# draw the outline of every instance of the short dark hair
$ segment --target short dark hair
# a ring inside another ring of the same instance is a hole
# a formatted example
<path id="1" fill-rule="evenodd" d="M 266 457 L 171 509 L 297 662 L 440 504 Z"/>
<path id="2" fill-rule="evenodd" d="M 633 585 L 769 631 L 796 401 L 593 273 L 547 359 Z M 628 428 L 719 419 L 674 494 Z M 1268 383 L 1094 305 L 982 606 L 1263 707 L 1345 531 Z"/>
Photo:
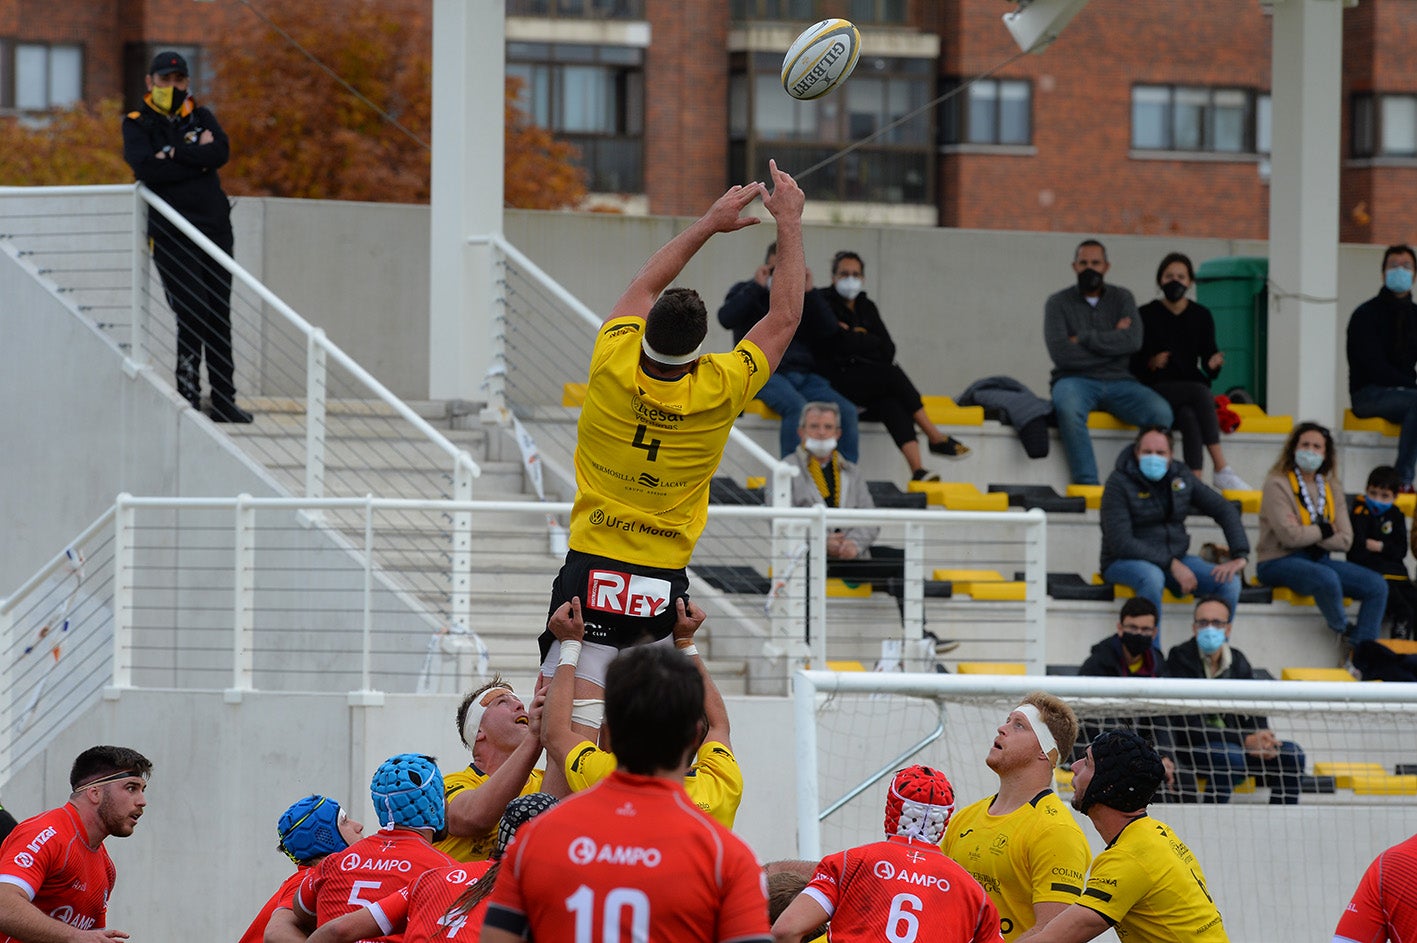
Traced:
<path id="1" fill-rule="evenodd" d="M 856 252 L 849 250 L 841 250 L 834 254 L 831 261 L 831 274 L 835 275 L 840 263 L 847 259 L 853 259 L 859 264 L 864 276 L 865 266 L 862 257 Z"/>
<path id="2" fill-rule="evenodd" d="M 1105 247 L 1100 241 L 1094 238 L 1089 238 L 1082 241 L 1075 247 L 1074 256 L 1074 261 L 1082 248 L 1090 246 L 1097 246 L 1102 252 L 1104 261 L 1108 260 Z"/>
<path id="3" fill-rule="evenodd" d="M 1175 263 L 1182 263 L 1187 271 L 1190 281 L 1195 282 L 1195 271 L 1191 259 L 1185 254 L 1178 252 L 1170 252 L 1162 259 L 1157 269 L 1155 279 L 1157 286 L 1161 284 L 1162 276 L 1166 269 Z"/>
<path id="4" fill-rule="evenodd" d="M 1209 594 L 1197 598 L 1193 610 L 1193 616 L 1203 604 L 1214 603 L 1224 606 L 1227 612 L 1227 619 L 1233 619 L 1234 613 L 1232 608 L 1229 602 L 1217 595 Z"/>
<path id="5" fill-rule="evenodd" d="M 1394 244 L 1387 247 L 1385 250 L 1382 262 L 1381 270 L 1386 271 L 1389 259 L 1394 255 L 1405 254 L 1413 261 L 1414 267 L 1417 267 L 1417 250 L 1406 244 Z"/>
<path id="6" fill-rule="evenodd" d="M 704 710 L 704 684 L 696 666 L 678 650 L 661 645 L 643 645 L 624 649 L 607 668 L 605 688 L 605 725 L 609 730 L 610 744 L 620 768 L 637 775 L 651 775 L 680 766 L 700 737 L 700 725 Z"/>
<path id="7" fill-rule="evenodd" d="M 1155 433 L 1163 435 L 1167 439 L 1168 448 L 1174 451 L 1174 437 L 1173 430 L 1169 427 L 1158 425 L 1148 425 L 1140 428 L 1134 440 L 1133 447 L 1133 451 L 1139 449 L 1141 440 L 1147 435 Z"/>
<path id="8" fill-rule="evenodd" d="M 1294 454 L 1299 440 L 1306 432 L 1319 432 L 1323 438 L 1325 443 L 1325 453 L 1324 460 L 1316 473 L 1326 475 L 1332 471 L 1336 463 L 1335 446 L 1332 434 L 1328 428 L 1314 421 L 1304 421 L 1295 426 L 1287 438 L 1280 455 L 1271 469 L 1271 474 L 1284 475 L 1295 469 Z"/>
<path id="9" fill-rule="evenodd" d="M 83 751 L 74 761 L 70 774 L 71 791 L 77 792 L 81 787 L 122 774 L 146 779 L 152 772 L 152 763 L 137 751 L 129 748 L 107 745 L 98 745 Z"/>
<path id="10" fill-rule="evenodd" d="M 1149 599 L 1139 596 L 1134 596 L 1124 602 L 1119 614 L 1119 622 L 1129 617 L 1148 616 L 1159 619 L 1159 613 L 1155 604 Z"/>
<path id="11" fill-rule="evenodd" d="M 696 290 L 685 288 L 668 288 L 655 302 L 646 317 L 645 338 L 651 348 L 665 355 L 678 357 L 689 354 L 701 345 L 707 334 L 707 310 Z"/>
<path id="12" fill-rule="evenodd" d="M 774 257 L 777 252 L 778 243 L 775 241 L 768 245 L 764 258 L 764 264 L 767 264 Z"/>
<path id="13" fill-rule="evenodd" d="M 1401 486 L 1401 480 L 1394 466 L 1381 465 L 1374 468 L 1367 477 L 1366 488 L 1378 488 L 1394 492 L 1398 492 Z"/>

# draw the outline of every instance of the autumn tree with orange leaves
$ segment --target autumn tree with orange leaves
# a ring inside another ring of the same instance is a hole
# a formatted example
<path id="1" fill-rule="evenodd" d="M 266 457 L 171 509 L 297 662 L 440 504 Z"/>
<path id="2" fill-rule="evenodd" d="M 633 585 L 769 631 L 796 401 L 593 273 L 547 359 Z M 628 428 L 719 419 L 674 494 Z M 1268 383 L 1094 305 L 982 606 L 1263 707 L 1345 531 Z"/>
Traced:
<path id="1" fill-rule="evenodd" d="M 215 75 L 210 88 L 193 88 L 197 101 L 212 104 L 231 141 L 232 158 L 220 175 L 230 194 L 388 202 L 428 202 L 430 193 L 431 33 L 427 4 L 410 0 L 304 0 L 291 4 L 259 3 L 262 17 L 244 4 L 236 26 L 210 45 Z M 133 180 L 121 153 L 121 111 L 114 101 L 93 108 L 82 106 L 53 113 L 40 121 L 0 118 L 0 185 L 116 183 Z M 508 77 L 505 92 L 505 203 L 518 208 L 553 209 L 577 205 L 586 195 L 585 174 L 575 163 L 576 149 L 533 124 L 517 104 L 519 81 Z M 328 72 L 275 30 L 273 24 L 321 62 Z M 362 101 L 328 73 L 336 73 L 368 101 Z"/>

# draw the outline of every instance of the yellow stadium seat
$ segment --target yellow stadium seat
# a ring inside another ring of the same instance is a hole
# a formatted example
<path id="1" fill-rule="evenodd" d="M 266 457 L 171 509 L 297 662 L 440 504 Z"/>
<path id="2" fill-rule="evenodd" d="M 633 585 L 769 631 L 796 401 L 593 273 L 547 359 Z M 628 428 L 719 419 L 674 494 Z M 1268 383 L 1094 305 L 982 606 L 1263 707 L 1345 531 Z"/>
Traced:
<path id="1" fill-rule="evenodd" d="M 976 569 L 938 568 L 933 571 L 932 579 L 939 581 L 949 581 L 957 585 L 984 582 L 1004 582 L 1004 575 L 997 570 Z"/>
<path id="2" fill-rule="evenodd" d="M 1351 409 L 1345 409 L 1343 429 L 1349 431 L 1377 432 L 1387 436 L 1397 437 L 1400 433 L 1400 425 L 1389 421 L 1380 417 L 1362 418 L 1357 417 Z"/>
<path id="3" fill-rule="evenodd" d="M 578 407 L 583 405 L 587 391 L 587 383 L 564 383 L 563 388 L 562 407 Z"/>
<path id="4" fill-rule="evenodd" d="M 749 491 L 765 487 L 767 483 L 767 476 L 747 476 L 745 483 L 746 487 Z"/>
<path id="5" fill-rule="evenodd" d="M 975 600 L 994 600 L 1021 601 L 1026 598 L 1026 585 L 1021 581 L 1006 580 L 1000 572 L 992 570 L 974 569 L 954 569 L 942 568 L 933 570 L 932 579 L 951 582 L 954 595 L 968 596 Z"/>
<path id="6" fill-rule="evenodd" d="M 827 578 L 826 583 L 826 596 L 834 598 L 864 598 L 872 595 L 872 587 L 869 582 L 857 583 L 850 583 L 838 578 Z"/>
<path id="7" fill-rule="evenodd" d="M 1281 670 L 1281 679 L 1292 681 L 1311 681 L 1352 682 L 1356 679 L 1342 668 L 1286 667 Z"/>
<path id="8" fill-rule="evenodd" d="M 1069 484 L 1066 489 L 1066 496 L 1073 497 L 1081 497 L 1085 498 L 1085 504 L 1088 509 L 1099 509 L 1103 490 L 1103 486 L 1099 485 Z"/>
<path id="9" fill-rule="evenodd" d="M 1387 775 L 1386 771 L 1379 763 L 1361 762 L 1315 762 L 1314 767 L 1315 776 L 1333 776 L 1337 788 L 1352 789 L 1355 777 L 1375 777 Z"/>
<path id="10" fill-rule="evenodd" d="M 1191 595 L 1177 596 L 1168 588 L 1163 588 L 1163 603 L 1189 603 L 1195 598 Z M 1119 583 L 1113 584 L 1114 599 L 1129 599 L 1135 597 L 1135 591 L 1130 587 Z M 1106 585 L 1107 581 L 1100 574 L 1095 572 L 1092 577 L 1092 585 Z"/>
<path id="11" fill-rule="evenodd" d="M 826 663 L 826 670 L 837 672 L 864 672 L 867 670 L 862 662 L 854 660 L 832 660 L 828 659 Z"/>
<path id="12" fill-rule="evenodd" d="M 1353 792 L 1358 795 L 1417 795 L 1417 775 L 1391 775 L 1385 773 L 1377 775 L 1354 775 L 1352 785 Z"/>
<path id="13" fill-rule="evenodd" d="M 922 402 L 929 419 L 935 424 L 980 426 L 984 421 L 984 408 L 979 406 L 960 406 L 949 396 L 921 396 Z"/>
<path id="14" fill-rule="evenodd" d="M 1056 790 L 1060 793 L 1071 793 L 1073 790 L 1073 779 L 1074 775 L 1071 770 L 1056 769 L 1054 773 L 1054 781 Z"/>
<path id="15" fill-rule="evenodd" d="M 966 593 L 974 600 L 1005 601 L 1024 601 L 1026 597 L 1026 584 L 1021 581 L 1007 581 L 1003 582 L 986 582 L 970 584 Z"/>
<path id="16" fill-rule="evenodd" d="M 1394 503 L 1405 516 L 1411 518 L 1417 511 L 1417 494 L 1409 493 L 1397 495 Z"/>
<path id="17" fill-rule="evenodd" d="M 1284 601 L 1296 606 L 1315 607 L 1316 603 L 1313 596 L 1299 595 L 1287 587 L 1274 587 L 1272 591 L 1272 601 L 1277 602 Z M 1345 607 L 1352 604 L 1352 598 L 1345 597 L 1344 602 Z"/>
<path id="18" fill-rule="evenodd" d="M 1239 490 L 1227 489 L 1222 491 L 1222 495 L 1228 500 L 1240 502 L 1242 513 L 1251 514 L 1258 514 L 1260 509 L 1262 491 L 1258 490 Z"/>
<path id="19" fill-rule="evenodd" d="M 999 662 L 959 662 L 956 666 L 956 672 L 960 674 L 1015 675 L 1025 675 L 1028 667 L 1023 663 Z"/>
<path id="20" fill-rule="evenodd" d="M 1238 432 L 1256 434 L 1288 434 L 1292 429 L 1294 424 L 1292 415 L 1268 415 L 1257 404 L 1240 404 L 1232 403 L 1229 408 L 1242 418 Z"/>
<path id="21" fill-rule="evenodd" d="M 1406 655 L 1417 654 L 1417 640 L 1403 639 L 1379 639 L 1381 643 L 1396 653 Z"/>
<path id="22" fill-rule="evenodd" d="M 941 506 L 948 510 L 961 511 L 1008 511 L 1008 494 L 1001 492 L 984 493 L 980 491 L 974 484 L 966 482 L 937 482 L 913 481 L 908 484 L 908 491 L 926 493 L 928 504 Z"/>
<path id="23" fill-rule="evenodd" d="M 775 412 L 759 399 L 752 399 L 743 407 L 743 414 L 749 414 L 756 415 L 768 420 L 780 420 L 780 415 Z"/>
<path id="24" fill-rule="evenodd" d="M 1135 426 L 1125 423 L 1110 413 L 1098 411 L 1093 411 L 1088 414 L 1087 427 L 1091 429 L 1135 430 Z"/>
<path id="25" fill-rule="evenodd" d="M 1256 790 L 1256 782 L 1251 776 L 1247 778 L 1234 786 L 1232 792 L 1238 794 L 1253 794 Z"/>

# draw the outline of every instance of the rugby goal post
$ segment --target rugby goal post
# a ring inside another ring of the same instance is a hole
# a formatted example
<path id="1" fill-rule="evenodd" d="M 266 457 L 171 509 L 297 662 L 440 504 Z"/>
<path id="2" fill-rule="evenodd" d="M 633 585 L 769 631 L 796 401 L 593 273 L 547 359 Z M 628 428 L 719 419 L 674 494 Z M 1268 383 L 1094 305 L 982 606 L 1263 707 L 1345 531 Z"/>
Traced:
<path id="1" fill-rule="evenodd" d="M 1073 676 L 1002 676 L 804 671 L 794 676 L 799 856 L 809 859 L 881 838 L 884 787 L 895 770 L 918 762 L 942 769 L 954 784 L 957 808 L 995 793 L 998 780 L 983 762 L 999 725 L 1026 692 L 1043 690 L 1067 700 L 1085 726 L 1118 725 L 1117 718 L 1147 717 L 1160 726 L 1185 724 L 1187 718 L 1224 713 L 1263 715 L 1280 739 L 1297 742 L 1304 750 L 1304 791 L 1297 805 L 1269 805 L 1270 789 L 1249 779 L 1237 785 L 1228 803 L 1152 803 L 1150 814 L 1170 824 L 1198 857 L 1233 940 L 1283 942 L 1331 930 L 1368 863 L 1379 852 L 1417 829 L 1417 685 L 1313 682 L 1085 678 Z M 1071 774 L 1061 770 L 1054 783 L 1064 801 L 1071 800 Z M 1087 818 L 1074 811 L 1096 853 L 1103 845 Z"/>

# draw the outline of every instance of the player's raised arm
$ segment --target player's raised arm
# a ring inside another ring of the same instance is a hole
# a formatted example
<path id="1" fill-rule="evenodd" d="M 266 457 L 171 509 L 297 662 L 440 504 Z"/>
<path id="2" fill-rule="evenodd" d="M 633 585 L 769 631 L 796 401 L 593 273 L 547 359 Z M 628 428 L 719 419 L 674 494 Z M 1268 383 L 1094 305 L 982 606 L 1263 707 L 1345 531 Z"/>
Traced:
<path id="1" fill-rule="evenodd" d="M 771 291 L 769 312 L 744 337 L 758 346 L 767 358 L 770 370 L 775 370 L 796 331 L 802 315 L 805 285 L 805 262 L 802 238 L 801 217 L 805 199 L 804 194 L 789 174 L 778 169 L 774 159 L 769 161 L 773 192 L 763 197 L 764 205 L 775 218 L 778 228 L 776 267 Z"/>
<path id="2" fill-rule="evenodd" d="M 767 197 L 766 188 L 760 183 L 732 187 L 716 201 L 704 215 L 654 253 L 639 271 L 614 306 L 607 320 L 628 315 L 643 316 L 662 292 L 674 281 L 687 263 L 715 233 L 732 232 L 760 223 L 757 218 L 741 216 L 743 209 L 760 196 Z"/>

